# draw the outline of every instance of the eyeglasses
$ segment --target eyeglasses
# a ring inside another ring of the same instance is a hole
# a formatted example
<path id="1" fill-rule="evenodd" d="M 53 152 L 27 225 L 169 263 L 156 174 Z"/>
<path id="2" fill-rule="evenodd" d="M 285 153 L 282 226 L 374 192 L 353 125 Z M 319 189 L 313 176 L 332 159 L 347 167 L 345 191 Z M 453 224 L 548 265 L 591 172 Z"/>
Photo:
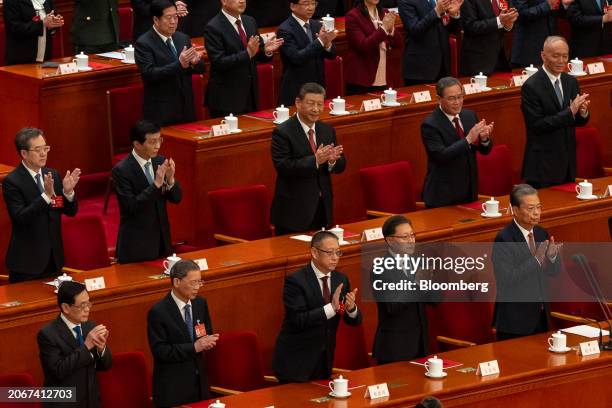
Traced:
<path id="1" fill-rule="evenodd" d="M 38 146 L 34 148 L 28 149 L 28 151 L 32 151 L 37 153 L 40 154 L 44 152 L 44 153 L 48 153 L 51 149 L 51 146 L 47 145 L 43 146 Z"/>
<path id="2" fill-rule="evenodd" d="M 537 205 L 535 206 L 523 207 L 519 207 L 521 208 L 527 212 L 529 213 L 540 212 L 542 211 L 542 205 Z"/>
<path id="3" fill-rule="evenodd" d="M 193 288 L 198 288 L 203 286 L 204 285 L 204 281 L 202 280 L 195 280 L 193 281 L 186 281 L 187 284 Z"/>
<path id="4" fill-rule="evenodd" d="M 332 256 L 336 255 L 334 256 L 341 257 L 343 254 L 344 253 L 340 250 L 325 250 L 317 247 L 313 247 L 316 249 L 322 252 L 331 257 Z"/>
<path id="5" fill-rule="evenodd" d="M 463 100 L 465 95 L 463 94 L 459 94 L 461 95 L 447 97 L 443 97 L 443 98 L 452 103 L 457 102 Z"/>
<path id="6" fill-rule="evenodd" d="M 147 139 L 146 142 L 155 146 L 160 146 L 163 142 L 163 137 L 159 137 L 158 139 Z"/>
<path id="7" fill-rule="evenodd" d="M 389 237 L 392 237 L 405 240 L 414 240 L 416 236 L 414 233 L 409 233 L 411 234 L 396 235 L 392 235 Z"/>
<path id="8" fill-rule="evenodd" d="M 70 305 L 70 307 L 73 307 L 82 311 L 87 309 L 91 309 L 93 305 L 93 303 L 89 302 L 84 302 L 79 305 Z"/>
<path id="9" fill-rule="evenodd" d="M 296 3 L 298 4 L 305 7 L 316 7 L 318 3 L 317 1 L 307 1 L 303 2 Z"/>

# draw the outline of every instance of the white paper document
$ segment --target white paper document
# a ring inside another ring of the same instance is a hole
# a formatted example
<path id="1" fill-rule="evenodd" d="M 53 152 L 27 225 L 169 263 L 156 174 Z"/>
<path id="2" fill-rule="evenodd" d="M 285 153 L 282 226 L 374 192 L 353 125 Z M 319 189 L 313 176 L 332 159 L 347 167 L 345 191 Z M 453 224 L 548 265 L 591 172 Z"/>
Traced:
<path id="1" fill-rule="evenodd" d="M 571 328 L 562 329 L 562 331 L 567 333 L 574 334 L 589 338 L 599 338 L 599 328 L 585 325 L 578 325 L 580 326 L 569 327 Z M 602 330 L 602 335 L 607 336 L 610 332 L 607 330 Z"/>
<path id="2" fill-rule="evenodd" d="M 96 55 L 107 58 L 117 59 L 120 60 L 124 60 L 126 55 L 121 52 L 115 52 L 117 51 L 114 52 L 109 52 L 97 54 Z"/>

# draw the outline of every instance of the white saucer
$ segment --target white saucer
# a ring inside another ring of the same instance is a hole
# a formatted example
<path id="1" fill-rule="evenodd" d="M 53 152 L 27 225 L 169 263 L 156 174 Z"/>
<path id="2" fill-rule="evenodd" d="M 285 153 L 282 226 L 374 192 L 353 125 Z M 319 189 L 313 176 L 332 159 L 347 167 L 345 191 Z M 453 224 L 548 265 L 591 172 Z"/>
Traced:
<path id="1" fill-rule="evenodd" d="M 347 398 L 351 396 L 352 395 L 351 392 L 347 392 L 347 394 L 341 396 L 339 395 L 334 394 L 334 392 L 333 391 L 328 394 L 328 395 L 334 398 Z"/>
<path id="2" fill-rule="evenodd" d="M 89 67 L 77 68 L 79 72 L 84 72 L 93 70 L 93 68 L 88 66 Z"/>
<path id="3" fill-rule="evenodd" d="M 124 60 L 120 61 L 125 64 L 136 64 L 135 60 L 134 62 L 128 62 Z"/>
<path id="4" fill-rule="evenodd" d="M 548 350 L 555 353 L 559 353 L 561 354 L 566 353 L 572 349 L 569 347 L 565 347 L 564 349 L 560 349 L 558 350 L 553 348 L 549 346 Z"/>
<path id="5" fill-rule="evenodd" d="M 384 102 L 380 104 L 382 104 L 382 106 L 389 107 L 396 107 L 401 105 L 401 103 L 400 102 L 388 103 Z"/>
<path id="6" fill-rule="evenodd" d="M 274 120 L 273 123 L 278 125 L 279 124 L 284 123 L 287 119 L 288 120 L 287 118 L 285 121 L 282 121 Z"/>
<path id="7" fill-rule="evenodd" d="M 587 75 L 587 72 L 584 71 L 580 73 L 574 73 L 570 71 L 571 72 L 567 72 L 571 75 L 574 76 L 583 76 Z"/>
<path id="8" fill-rule="evenodd" d="M 479 89 L 483 92 L 491 91 L 493 89 L 489 87 L 482 87 Z"/>
<path id="9" fill-rule="evenodd" d="M 599 198 L 597 197 L 599 196 L 593 195 L 587 196 L 583 196 L 577 195 L 576 197 L 581 200 L 591 200 Z"/>
<path id="10" fill-rule="evenodd" d="M 350 114 L 350 112 L 345 110 L 346 111 L 340 112 L 336 112 L 330 111 L 329 113 L 332 115 L 337 116 L 341 116 Z"/>
<path id="11" fill-rule="evenodd" d="M 482 216 L 486 218 L 494 218 L 501 217 L 503 214 L 499 212 L 495 214 L 488 214 L 484 212 L 482 212 L 481 215 Z"/>
<path id="12" fill-rule="evenodd" d="M 438 376 L 434 376 L 432 375 L 427 372 L 425 372 L 425 375 L 426 377 L 436 379 L 445 378 L 448 374 L 447 372 L 443 372 L 442 375 Z"/>
<path id="13" fill-rule="evenodd" d="M 231 134 L 240 133 L 244 130 L 241 129 L 236 129 L 232 131 L 231 129 L 230 132 Z"/>

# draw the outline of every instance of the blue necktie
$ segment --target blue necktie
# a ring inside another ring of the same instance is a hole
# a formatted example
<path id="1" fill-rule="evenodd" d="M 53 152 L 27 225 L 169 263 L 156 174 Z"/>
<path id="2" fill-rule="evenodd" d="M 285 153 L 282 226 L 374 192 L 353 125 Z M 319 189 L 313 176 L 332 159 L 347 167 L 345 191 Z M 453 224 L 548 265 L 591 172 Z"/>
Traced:
<path id="1" fill-rule="evenodd" d="M 84 343 L 84 342 L 80 326 L 75 326 L 73 329 L 73 330 L 76 334 L 76 338 L 79 345 L 83 345 Z"/>
<path id="2" fill-rule="evenodd" d="M 145 175 L 148 181 L 149 185 L 152 185 L 154 181 L 153 178 L 151 167 L 151 162 L 146 162 L 144 166 L 145 168 Z"/>
<path id="3" fill-rule="evenodd" d="M 174 57 L 175 61 L 178 58 L 178 54 L 176 49 L 173 43 L 171 38 L 168 38 L 166 42 L 167 46 L 170 48 L 171 52 Z"/>
<path id="4" fill-rule="evenodd" d="M 563 98 L 560 85 L 560 81 L 561 80 L 557 79 L 554 84 L 554 89 L 561 108 L 563 108 Z"/>
<path id="5" fill-rule="evenodd" d="M 42 193 L 44 192 L 44 188 L 41 181 L 41 174 L 39 173 L 35 175 L 35 177 L 36 183 L 41 194 Z"/>
<path id="6" fill-rule="evenodd" d="M 190 308 L 191 310 L 191 306 L 188 304 L 184 306 L 185 314 L 185 323 L 187 327 L 190 337 L 191 341 L 193 342 L 194 340 L 193 323 Z"/>

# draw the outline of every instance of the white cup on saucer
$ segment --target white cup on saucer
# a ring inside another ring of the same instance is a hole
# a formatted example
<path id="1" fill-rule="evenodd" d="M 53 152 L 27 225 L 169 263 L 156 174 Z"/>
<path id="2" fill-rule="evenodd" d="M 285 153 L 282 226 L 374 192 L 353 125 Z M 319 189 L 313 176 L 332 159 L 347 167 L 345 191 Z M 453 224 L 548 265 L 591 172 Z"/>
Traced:
<path id="1" fill-rule="evenodd" d="M 488 77 L 481 72 L 477 75 L 476 75 L 469 80 L 471 81 L 469 82 L 478 84 L 479 88 L 483 89 L 487 87 L 487 81 Z"/>
<path id="2" fill-rule="evenodd" d="M 88 61 L 88 55 L 87 55 L 82 52 L 81 53 L 76 55 L 72 62 L 76 63 L 79 70 L 85 70 L 89 68 Z"/>
<path id="3" fill-rule="evenodd" d="M 225 116 L 223 120 L 220 122 L 223 124 L 228 124 L 229 126 L 230 132 L 236 132 L 238 129 L 238 117 L 234 116 L 231 112 L 229 116 Z"/>
<path id="4" fill-rule="evenodd" d="M 443 366 L 443 360 L 435 356 L 430 358 L 425 362 L 426 374 L 431 377 L 440 377 L 444 375 Z"/>
<path id="5" fill-rule="evenodd" d="M 391 88 L 383 91 L 383 93 L 380 97 L 381 101 L 384 105 L 395 105 L 397 102 L 397 91 L 396 91 Z"/>
<path id="6" fill-rule="evenodd" d="M 588 180 L 585 180 L 577 185 L 576 186 L 576 191 L 578 195 L 579 198 L 591 198 L 593 189 L 592 183 L 588 182 Z"/>
<path id="7" fill-rule="evenodd" d="M 281 105 L 281 106 L 276 108 L 272 113 L 276 123 L 281 123 L 285 121 L 289 118 L 289 109 Z"/>
<path id="8" fill-rule="evenodd" d="M 330 229 L 329 231 L 336 235 L 339 241 L 342 242 L 343 240 L 344 233 L 344 229 L 340 228 L 339 225 L 336 225 L 335 228 Z"/>
<path id="9" fill-rule="evenodd" d="M 348 394 L 348 379 L 343 378 L 341 374 L 340 376 L 332 381 L 329 382 L 329 387 L 334 395 L 340 397 L 347 396 Z"/>
<path id="10" fill-rule="evenodd" d="M 557 332 L 552 334 L 552 336 L 548 338 L 548 343 L 552 351 L 562 351 L 566 350 L 566 335 L 560 331 Z"/>
<path id="11" fill-rule="evenodd" d="M 209 405 L 208 408 L 225 408 L 226 405 L 223 403 L 219 401 L 221 400 L 216 400 L 216 401 Z"/>
<path id="12" fill-rule="evenodd" d="M 125 55 L 125 59 L 122 61 L 125 63 L 131 63 L 131 64 L 135 63 L 135 48 L 130 44 L 129 46 L 124 48 L 123 54 Z"/>
<path id="13" fill-rule="evenodd" d="M 495 197 L 490 197 L 492 198 L 481 205 L 484 215 L 489 216 L 495 216 L 499 214 L 499 201 L 495 200 Z"/>
<path id="14" fill-rule="evenodd" d="M 168 256 L 163 262 L 163 265 L 166 272 L 169 275 L 170 271 L 174 264 L 182 259 L 174 254 L 172 256 Z"/>
<path id="15" fill-rule="evenodd" d="M 333 99 L 329 104 L 329 110 L 330 108 L 332 114 L 341 114 L 345 112 L 345 100 L 339 96 L 338 97 Z"/>
<path id="16" fill-rule="evenodd" d="M 61 275 L 54 279 L 53 283 L 56 289 L 56 293 L 62 283 L 66 282 L 71 281 L 73 280 L 72 276 L 68 275 L 65 273 Z"/>
<path id="17" fill-rule="evenodd" d="M 530 76 L 534 74 L 538 71 L 538 68 L 533 66 L 533 64 L 530 64 L 530 66 L 525 68 L 522 72 L 522 75 L 526 75 Z"/>
<path id="18" fill-rule="evenodd" d="M 568 70 L 569 68 L 571 74 L 574 74 L 579 75 L 584 73 L 583 69 L 583 65 L 584 65 L 582 60 L 579 60 L 577 57 L 573 59 L 568 63 Z"/>

